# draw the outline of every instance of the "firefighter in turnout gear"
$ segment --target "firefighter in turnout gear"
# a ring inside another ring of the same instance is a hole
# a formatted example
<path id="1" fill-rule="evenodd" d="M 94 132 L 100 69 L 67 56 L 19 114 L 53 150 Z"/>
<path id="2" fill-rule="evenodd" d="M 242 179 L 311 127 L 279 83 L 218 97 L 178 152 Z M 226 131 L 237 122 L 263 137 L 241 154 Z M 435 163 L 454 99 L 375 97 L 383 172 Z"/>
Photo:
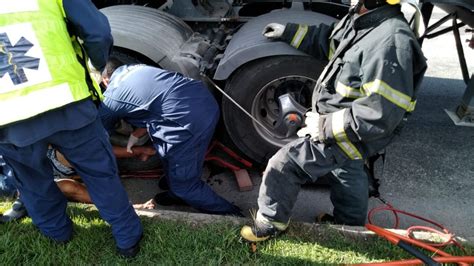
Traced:
<path id="1" fill-rule="evenodd" d="M 384 149 L 393 140 L 396 129 L 400 127 L 406 115 L 414 110 L 416 93 L 420 85 L 427 65 L 414 33 L 405 19 L 398 1 L 372 0 L 362 0 L 351 8 L 350 13 L 337 24 L 330 26 L 324 24 L 313 26 L 291 24 L 283 25 L 272 23 L 266 26 L 263 33 L 268 38 L 286 42 L 295 48 L 319 59 L 330 60 L 321 74 L 313 91 L 312 110 L 306 114 L 305 126 L 298 133 L 299 138 L 282 147 L 270 160 L 264 173 L 258 199 L 259 208 L 253 226 L 243 226 L 241 233 L 242 237 L 250 241 L 263 241 L 286 229 L 301 185 L 309 181 L 316 181 L 319 177 L 329 173 L 334 174 L 330 179 L 330 199 L 334 206 L 333 217 L 335 223 L 350 225 L 365 225 L 368 205 L 368 178 L 364 168 L 364 160 Z"/>

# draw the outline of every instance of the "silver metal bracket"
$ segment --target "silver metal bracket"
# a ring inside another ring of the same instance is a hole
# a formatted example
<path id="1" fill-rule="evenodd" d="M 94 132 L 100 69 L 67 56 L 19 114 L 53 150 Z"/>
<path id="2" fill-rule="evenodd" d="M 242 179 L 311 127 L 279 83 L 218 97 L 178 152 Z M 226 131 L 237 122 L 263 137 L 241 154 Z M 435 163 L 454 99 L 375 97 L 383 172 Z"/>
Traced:
<path id="1" fill-rule="evenodd" d="M 449 110 L 445 109 L 446 112 L 453 121 L 457 126 L 469 126 L 474 127 L 474 75 L 472 75 L 468 83 L 465 91 L 460 105 L 453 110 Z"/>

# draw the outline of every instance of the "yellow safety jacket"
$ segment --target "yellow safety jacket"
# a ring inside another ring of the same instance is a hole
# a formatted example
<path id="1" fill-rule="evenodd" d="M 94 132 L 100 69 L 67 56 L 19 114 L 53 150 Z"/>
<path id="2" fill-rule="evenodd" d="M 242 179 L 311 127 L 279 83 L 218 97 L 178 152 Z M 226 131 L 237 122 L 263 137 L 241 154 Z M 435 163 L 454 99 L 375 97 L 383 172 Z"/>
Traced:
<path id="1" fill-rule="evenodd" d="M 101 99 L 102 95 L 96 82 L 90 77 L 86 62 L 89 60 L 74 34 L 68 32 L 65 14 L 62 4 L 62 0 L 4 0 L 0 9 L 0 126 L 27 119 L 43 113 L 92 96 L 95 99 Z"/>

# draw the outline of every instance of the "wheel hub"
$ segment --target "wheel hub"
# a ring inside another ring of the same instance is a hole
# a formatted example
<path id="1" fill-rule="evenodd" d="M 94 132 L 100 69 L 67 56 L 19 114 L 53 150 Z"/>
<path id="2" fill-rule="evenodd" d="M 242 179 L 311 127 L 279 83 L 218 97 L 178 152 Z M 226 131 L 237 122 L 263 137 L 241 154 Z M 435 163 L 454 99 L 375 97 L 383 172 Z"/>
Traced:
<path id="1" fill-rule="evenodd" d="M 272 81 L 263 86 L 253 100 L 251 113 L 255 117 L 267 127 L 263 129 L 254 122 L 254 126 L 259 135 L 267 141 L 277 146 L 281 146 L 296 138 L 296 132 L 302 126 L 304 119 L 304 114 L 310 106 L 312 91 L 315 85 L 316 81 L 307 77 L 301 76 L 285 76 Z"/>

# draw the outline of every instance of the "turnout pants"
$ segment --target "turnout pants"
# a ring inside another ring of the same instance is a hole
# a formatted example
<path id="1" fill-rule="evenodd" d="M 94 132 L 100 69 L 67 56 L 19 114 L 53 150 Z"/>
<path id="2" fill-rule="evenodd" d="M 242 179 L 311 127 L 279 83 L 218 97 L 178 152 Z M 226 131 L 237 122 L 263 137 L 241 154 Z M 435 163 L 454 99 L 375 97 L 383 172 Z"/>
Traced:
<path id="1" fill-rule="evenodd" d="M 364 225 L 367 213 L 368 197 L 368 178 L 363 166 L 363 160 L 351 160 L 345 157 L 336 147 L 310 141 L 308 138 L 300 138 L 289 143 L 280 149 L 270 160 L 264 173 L 258 199 L 259 214 L 271 221 L 288 223 L 294 205 L 302 184 L 308 181 L 316 181 L 319 177 L 331 172 L 335 176 L 330 179 L 330 196 L 334 209 L 333 213 L 336 223 L 351 225 Z"/>
<path id="2" fill-rule="evenodd" d="M 19 191 L 26 208 L 34 223 L 43 234 L 57 241 L 66 241 L 70 239 L 72 232 L 72 224 L 70 219 L 66 214 L 67 200 L 53 180 L 53 171 L 46 154 L 49 143 L 62 153 L 74 167 L 87 186 L 88 191 L 102 218 L 110 224 L 118 248 L 128 248 L 136 244 L 142 234 L 142 227 L 139 219 L 132 207 L 125 191 L 119 179 L 116 163 L 108 137 L 99 119 L 96 121 L 80 129 L 58 132 L 29 146 L 19 147 L 9 144 L 0 144 L 0 153 L 14 170 Z"/>

